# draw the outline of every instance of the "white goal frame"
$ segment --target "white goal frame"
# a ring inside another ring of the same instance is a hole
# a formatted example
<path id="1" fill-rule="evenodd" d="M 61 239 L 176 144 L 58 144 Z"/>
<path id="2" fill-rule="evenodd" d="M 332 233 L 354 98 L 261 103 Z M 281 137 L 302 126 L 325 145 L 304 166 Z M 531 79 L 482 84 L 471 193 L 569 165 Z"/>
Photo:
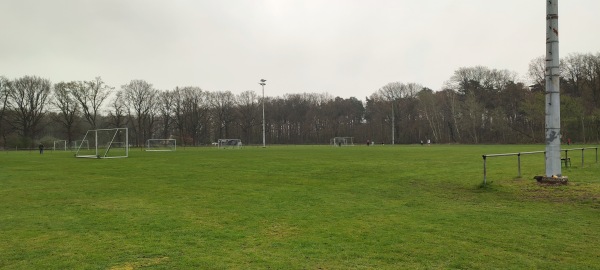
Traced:
<path id="1" fill-rule="evenodd" d="M 354 137 L 333 137 L 330 142 L 332 146 L 354 146 L 353 139 L 354 141 Z"/>
<path id="2" fill-rule="evenodd" d="M 65 140 L 57 140 L 53 142 L 53 151 L 60 150 L 68 151 L 67 150 L 67 141 Z M 59 148 L 57 150 L 57 144 Z"/>
<path id="3" fill-rule="evenodd" d="M 79 158 L 127 158 L 129 151 L 128 128 L 115 128 L 113 129 L 104 129 L 88 130 L 85 135 L 82 141 L 87 141 L 91 140 L 94 147 L 94 154 L 86 153 L 80 153 L 82 149 L 81 144 L 76 153 L 75 156 Z M 124 147 L 124 154 L 110 155 L 110 150 L 117 144 L 122 144 Z M 100 132 L 106 132 L 108 135 L 108 142 L 99 142 L 98 133 Z M 114 141 L 119 133 L 124 133 L 124 141 Z"/>
<path id="4" fill-rule="evenodd" d="M 243 145 L 241 139 L 218 139 L 218 147 L 221 148 L 241 148 Z"/>
<path id="5" fill-rule="evenodd" d="M 176 139 L 148 139 L 146 144 L 146 148 L 145 151 L 176 151 L 177 146 Z M 165 145 L 170 145 L 174 146 L 172 148 L 168 148 L 170 146 L 166 146 L 167 148 L 152 149 L 154 148 L 151 147 L 151 142 L 165 142 Z"/>

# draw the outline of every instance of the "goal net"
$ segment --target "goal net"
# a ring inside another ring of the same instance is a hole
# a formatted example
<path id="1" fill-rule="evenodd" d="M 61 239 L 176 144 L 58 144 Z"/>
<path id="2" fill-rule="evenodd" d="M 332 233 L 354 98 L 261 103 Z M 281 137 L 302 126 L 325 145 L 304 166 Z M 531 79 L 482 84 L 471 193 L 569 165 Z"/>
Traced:
<path id="1" fill-rule="evenodd" d="M 145 151 L 176 151 L 176 139 L 148 139 L 147 142 Z"/>
<path id="2" fill-rule="evenodd" d="M 54 151 L 59 150 L 67 151 L 67 141 L 65 140 L 58 140 L 53 142 L 53 149 Z"/>
<path id="3" fill-rule="evenodd" d="M 354 145 L 353 141 L 353 137 L 335 137 L 331 139 L 331 145 L 340 147 L 343 146 L 352 146 Z"/>
<path id="4" fill-rule="evenodd" d="M 242 147 L 242 143 L 241 139 L 219 139 L 218 142 L 218 147 L 223 148 L 240 148 Z"/>
<path id="5" fill-rule="evenodd" d="M 104 129 L 88 130 L 85 135 L 82 141 L 89 141 L 89 147 L 85 149 L 83 142 L 78 149 L 77 147 L 76 157 L 87 158 L 123 158 L 128 157 L 129 150 L 128 137 L 128 128 L 116 128 L 114 129 Z"/>

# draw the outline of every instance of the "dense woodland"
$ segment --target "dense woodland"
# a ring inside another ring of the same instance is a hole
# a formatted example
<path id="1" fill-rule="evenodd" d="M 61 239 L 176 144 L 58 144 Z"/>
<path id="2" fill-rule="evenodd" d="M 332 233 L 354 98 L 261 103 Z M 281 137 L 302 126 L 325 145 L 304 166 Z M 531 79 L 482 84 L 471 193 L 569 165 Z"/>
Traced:
<path id="1" fill-rule="evenodd" d="M 264 97 L 267 144 L 328 144 L 333 137 L 354 137 L 355 143 L 363 143 L 369 140 L 379 143 L 411 144 L 429 139 L 435 143 L 544 143 L 545 103 L 544 57 L 531 60 L 528 74 L 522 76 L 507 70 L 499 70 L 481 66 L 460 68 L 451 75 L 443 89 L 430 89 L 418 83 L 392 82 L 382 86 L 365 99 L 333 97 L 325 93 L 288 94 L 277 97 Z M 149 81 L 134 80 L 117 88 L 106 84 L 100 77 L 87 81 L 56 82 L 36 76 L 27 76 L 11 79 L 1 76 L 0 81 L 0 148 L 8 149 L 34 147 L 40 142 L 51 145 L 54 140 L 80 141 L 87 129 L 119 127 L 129 127 L 131 145 L 142 146 L 148 138 L 176 138 L 179 145 L 197 146 L 210 144 L 220 138 L 239 138 L 246 144 L 262 144 L 262 96 L 251 90 L 236 95 L 229 91 L 205 91 L 198 87 L 179 87 L 168 90 L 155 89 Z M 600 136 L 600 53 L 594 54 L 573 54 L 561 59 L 561 128 L 563 141 L 570 140 L 580 143 L 599 143 Z"/>

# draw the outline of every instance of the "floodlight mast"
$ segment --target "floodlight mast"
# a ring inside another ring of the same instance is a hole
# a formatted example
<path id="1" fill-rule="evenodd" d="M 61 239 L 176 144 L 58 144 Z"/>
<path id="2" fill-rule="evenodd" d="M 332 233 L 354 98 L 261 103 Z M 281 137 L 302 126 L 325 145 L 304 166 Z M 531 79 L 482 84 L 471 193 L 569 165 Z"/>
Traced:
<path id="1" fill-rule="evenodd" d="M 546 50 L 545 67 L 546 101 L 545 108 L 546 112 L 545 123 L 545 137 L 546 141 L 545 166 L 546 177 L 562 177 L 561 167 L 560 144 L 561 135 L 560 130 L 560 92 L 559 83 L 560 79 L 559 60 L 558 16 L 558 0 L 546 0 L 547 7 L 546 8 L 547 14 L 546 21 Z"/>
<path id="2" fill-rule="evenodd" d="M 395 143 L 395 117 L 394 108 L 395 98 L 393 98 L 392 101 L 392 116 L 391 114 L 392 137 L 391 144 L 394 145 Z"/>
<path id="3" fill-rule="evenodd" d="M 265 117 L 264 102 L 265 104 L 264 95 L 264 87 L 266 84 L 266 79 L 261 79 L 259 84 L 262 86 L 262 132 L 263 144 L 263 148 L 266 148 L 265 129 Z"/>

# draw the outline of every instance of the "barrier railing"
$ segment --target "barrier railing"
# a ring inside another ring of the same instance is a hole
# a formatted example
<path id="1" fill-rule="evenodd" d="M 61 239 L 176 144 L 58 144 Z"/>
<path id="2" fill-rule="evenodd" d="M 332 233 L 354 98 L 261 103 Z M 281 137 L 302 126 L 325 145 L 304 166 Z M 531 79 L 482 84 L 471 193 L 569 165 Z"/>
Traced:
<path id="1" fill-rule="evenodd" d="M 521 178 L 521 155 L 537 154 L 541 153 L 545 153 L 545 151 L 532 151 L 528 152 L 507 153 L 497 154 L 492 154 L 482 155 L 483 161 L 483 184 L 486 185 L 487 183 L 487 157 L 492 157 L 517 156 L 518 170 L 518 177 Z M 580 148 L 562 149 L 565 153 L 565 157 L 561 159 L 561 164 L 564 160 L 565 166 L 570 163 L 570 159 L 567 152 L 572 151 L 581 150 L 581 167 L 584 167 L 584 163 L 585 159 L 584 151 L 587 149 L 595 149 L 595 162 L 598 163 L 598 147 L 586 147 L 584 148 Z"/>

